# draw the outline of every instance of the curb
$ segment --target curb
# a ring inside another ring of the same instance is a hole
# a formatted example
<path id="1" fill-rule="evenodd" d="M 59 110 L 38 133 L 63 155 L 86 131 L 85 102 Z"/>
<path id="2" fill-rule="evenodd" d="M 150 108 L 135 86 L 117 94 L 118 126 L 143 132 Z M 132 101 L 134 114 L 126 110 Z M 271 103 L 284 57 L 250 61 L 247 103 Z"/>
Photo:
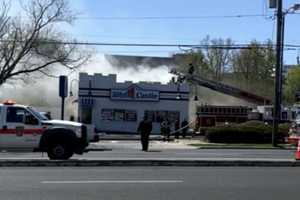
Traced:
<path id="1" fill-rule="evenodd" d="M 113 140 L 122 141 L 139 141 L 142 139 L 138 138 L 127 138 L 115 137 L 111 137 L 101 138 L 101 136 L 99 141 L 101 142 L 102 141 L 109 141 Z M 163 139 L 161 138 L 150 138 L 149 141 L 163 141 Z M 170 141 L 174 141 L 174 139 L 170 139 Z"/>
<path id="2" fill-rule="evenodd" d="M 0 167 L 99 167 L 104 166 L 127 167 L 138 167 L 163 166 L 186 167 L 300 167 L 300 161 L 293 161 L 295 160 L 287 161 L 259 160 L 68 160 L 64 161 L 48 160 L 30 160 L 0 160 Z"/>
<path id="3" fill-rule="evenodd" d="M 275 148 L 269 147 L 271 148 L 265 147 L 218 147 L 214 146 L 216 147 L 211 146 L 213 147 L 206 146 L 202 147 L 198 147 L 194 146 L 195 147 L 198 149 L 231 149 L 235 150 L 233 149 L 242 150 L 296 150 L 296 148 Z M 192 144 L 191 146 L 193 146 Z"/>

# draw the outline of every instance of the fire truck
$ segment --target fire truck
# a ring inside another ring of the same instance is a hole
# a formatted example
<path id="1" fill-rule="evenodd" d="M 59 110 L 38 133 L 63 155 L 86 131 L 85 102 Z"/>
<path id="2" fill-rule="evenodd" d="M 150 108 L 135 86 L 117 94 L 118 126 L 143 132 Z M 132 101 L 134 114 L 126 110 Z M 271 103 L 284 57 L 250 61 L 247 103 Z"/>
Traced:
<path id="1" fill-rule="evenodd" d="M 17 104 L 10 100 L 8 100 L 0 104 L 0 149 L 8 151 L 13 150 L 32 151 L 47 152 L 49 158 L 52 159 L 63 160 L 68 159 L 74 155 L 72 154 L 82 154 L 85 150 L 89 143 L 87 131 L 87 127 L 81 123 L 59 120 L 50 120 L 37 111 L 33 107 Z"/>

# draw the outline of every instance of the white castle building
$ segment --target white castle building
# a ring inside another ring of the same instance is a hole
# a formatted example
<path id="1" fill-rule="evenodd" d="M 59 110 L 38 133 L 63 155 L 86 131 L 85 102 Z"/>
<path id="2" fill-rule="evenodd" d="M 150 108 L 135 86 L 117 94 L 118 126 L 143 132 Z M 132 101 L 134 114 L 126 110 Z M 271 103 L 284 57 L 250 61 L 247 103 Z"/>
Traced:
<path id="1" fill-rule="evenodd" d="M 175 120 L 183 121 L 184 119 L 188 120 L 189 98 L 189 86 L 186 84 L 177 85 L 173 83 L 166 84 L 162 84 L 158 82 L 142 82 L 134 83 L 130 81 L 120 82 L 116 82 L 117 78 L 115 74 L 111 74 L 106 76 L 101 74 L 88 75 L 87 73 L 80 73 L 79 78 L 79 91 L 78 96 L 79 100 L 78 109 L 78 117 L 81 122 L 95 125 L 97 132 L 133 134 L 137 132 L 138 123 L 142 120 L 145 115 L 153 121 L 153 134 L 160 134 L 160 124 L 162 120 L 168 118 L 171 122 L 175 122 Z"/>

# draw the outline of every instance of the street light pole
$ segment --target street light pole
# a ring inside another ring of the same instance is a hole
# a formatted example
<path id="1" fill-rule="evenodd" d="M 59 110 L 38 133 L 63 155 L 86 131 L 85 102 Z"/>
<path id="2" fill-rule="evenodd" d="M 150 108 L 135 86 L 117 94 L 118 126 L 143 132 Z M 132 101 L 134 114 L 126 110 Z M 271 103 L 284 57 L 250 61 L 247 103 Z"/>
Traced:
<path id="1" fill-rule="evenodd" d="M 278 124 L 281 118 L 281 90 L 282 70 L 282 59 L 283 43 L 282 45 L 283 39 L 283 15 L 282 4 L 282 0 L 277 0 L 277 32 L 276 53 L 276 62 L 275 83 L 275 91 L 274 104 L 273 125 L 272 140 L 272 144 L 273 146 L 277 146 L 276 135 L 277 137 L 278 131 Z"/>

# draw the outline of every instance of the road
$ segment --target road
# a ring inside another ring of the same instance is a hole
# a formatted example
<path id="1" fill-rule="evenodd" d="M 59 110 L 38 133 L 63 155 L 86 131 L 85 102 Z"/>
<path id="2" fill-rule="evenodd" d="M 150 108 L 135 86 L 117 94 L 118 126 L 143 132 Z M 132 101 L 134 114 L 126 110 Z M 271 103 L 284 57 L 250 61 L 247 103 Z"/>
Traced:
<path id="1" fill-rule="evenodd" d="M 0 168 L 0 195 L 1 199 L 17 200 L 29 199 L 34 200 L 58 200 L 62 199 L 66 200 L 83 199 L 88 200 L 111 199 L 136 200 L 161 199 L 165 200 L 194 199 L 227 199 L 231 200 L 236 199 L 262 199 L 267 200 L 298 199 L 300 180 L 300 168 L 230 168 L 212 167 L 214 168 L 200 167 L 199 168 L 187 167 L 182 168 L 174 167 L 170 168 L 166 167 L 109 167 L 102 167 L 98 168 Z"/>
<path id="2" fill-rule="evenodd" d="M 294 159 L 295 150 L 272 150 L 262 149 L 258 150 L 244 149 L 197 149 L 193 147 L 174 143 L 152 142 L 150 148 L 150 152 L 142 152 L 140 149 L 140 143 L 136 141 L 110 141 L 108 142 L 101 142 L 95 145 L 90 146 L 93 148 L 100 149 L 100 151 L 93 151 L 86 153 L 82 155 L 76 155 L 72 158 L 77 159 L 104 159 L 108 160 L 113 159 L 115 160 L 120 159 Z M 16 153 L 8 152 L 0 152 L 0 159 L 47 159 L 47 155 L 39 153 L 28 153 L 20 152 Z"/>
<path id="3" fill-rule="evenodd" d="M 71 158 L 74 159 L 101 160 L 111 160 L 134 159 L 173 159 L 217 159 L 215 160 L 224 159 L 253 159 L 262 160 L 266 159 L 273 160 L 271 159 L 289 160 L 294 158 L 294 151 L 286 150 L 241 150 L 205 149 L 200 150 L 174 150 L 154 151 L 146 152 L 129 150 L 119 151 L 121 150 L 116 150 L 89 152 L 82 155 L 76 155 Z M 11 152 L 2 152 L 0 155 L 0 159 L 48 159 L 47 154 L 37 153 Z"/>

